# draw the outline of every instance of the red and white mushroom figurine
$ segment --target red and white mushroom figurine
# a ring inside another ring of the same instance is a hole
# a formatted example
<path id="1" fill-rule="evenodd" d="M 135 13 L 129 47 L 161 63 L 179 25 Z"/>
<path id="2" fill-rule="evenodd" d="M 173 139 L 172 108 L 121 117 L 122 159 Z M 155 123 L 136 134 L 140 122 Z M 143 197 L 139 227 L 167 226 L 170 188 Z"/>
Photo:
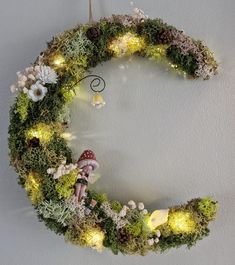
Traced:
<path id="1" fill-rule="evenodd" d="M 85 193 L 92 170 L 93 171 L 99 167 L 99 165 L 96 159 L 95 153 L 91 150 L 85 150 L 81 155 L 77 162 L 78 168 L 80 168 L 82 170 L 79 174 L 79 177 L 75 186 L 75 195 L 78 199 L 79 202 L 83 197 L 84 197 Z"/>
<path id="2" fill-rule="evenodd" d="M 77 162 L 78 167 L 81 168 L 85 167 L 86 166 L 92 166 L 94 171 L 96 169 L 100 166 L 99 165 L 96 159 L 95 153 L 91 150 L 85 150 L 81 155 L 78 161 Z"/>

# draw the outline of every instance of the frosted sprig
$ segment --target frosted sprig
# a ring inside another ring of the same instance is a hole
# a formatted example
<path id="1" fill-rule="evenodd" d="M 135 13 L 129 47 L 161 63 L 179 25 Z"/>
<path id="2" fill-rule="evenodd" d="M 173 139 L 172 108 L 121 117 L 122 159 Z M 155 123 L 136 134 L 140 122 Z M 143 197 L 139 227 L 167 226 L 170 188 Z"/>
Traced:
<path id="1" fill-rule="evenodd" d="M 128 220 L 124 219 L 122 215 L 124 214 L 122 212 L 121 214 L 114 211 L 113 211 L 109 202 L 104 202 L 103 204 L 102 202 L 101 208 L 109 218 L 111 218 L 116 225 L 118 230 L 122 228 L 129 223 Z"/>
<path id="2" fill-rule="evenodd" d="M 69 204 L 63 203 L 65 202 L 60 202 L 56 203 L 51 200 L 49 201 L 44 201 L 39 205 L 37 209 L 39 214 L 43 216 L 44 218 L 51 219 L 55 220 L 60 223 L 64 226 L 67 226 L 73 214 L 73 210 L 74 209 L 70 208 Z"/>
<path id="3" fill-rule="evenodd" d="M 63 160 L 57 169 L 55 168 L 49 168 L 47 169 L 47 173 L 53 175 L 54 180 L 55 179 L 59 179 L 61 176 L 69 174 L 71 171 L 77 168 L 77 164 L 71 164 L 73 163 L 67 164 L 66 165 L 66 160 Z"/>

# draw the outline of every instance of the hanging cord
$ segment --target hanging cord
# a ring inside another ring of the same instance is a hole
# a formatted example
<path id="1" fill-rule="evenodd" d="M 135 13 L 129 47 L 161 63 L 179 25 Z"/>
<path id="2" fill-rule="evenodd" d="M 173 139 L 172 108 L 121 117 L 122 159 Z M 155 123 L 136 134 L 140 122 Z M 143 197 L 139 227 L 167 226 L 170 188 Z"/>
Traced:
<path id="1" fill-rule="evenodd" d="M 92 24 L 94 22 L 93 17 L 92 8 L 92 4 L 91 0 L 89 0 L 89 24 Z"/>

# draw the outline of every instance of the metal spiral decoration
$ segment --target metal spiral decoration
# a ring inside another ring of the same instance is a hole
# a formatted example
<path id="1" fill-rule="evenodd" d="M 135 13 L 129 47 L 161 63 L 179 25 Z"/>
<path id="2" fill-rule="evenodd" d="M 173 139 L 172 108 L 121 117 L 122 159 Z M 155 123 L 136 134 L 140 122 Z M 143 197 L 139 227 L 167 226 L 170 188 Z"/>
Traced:
<path id="1" fill-rule="evenodd" d="M 103 91 L 106 87 L 106 83 L 104 79 L 100 76 L 96 75 L 88 75 L 84 77 L 77 82 L 77 84 L 84 80 L 85 79 L 92 77 L 93 78 L 90 83 L 90 89 L 94 92 L 99 93 Z M 99 88 L 100 87 L 102 88 Z"/>

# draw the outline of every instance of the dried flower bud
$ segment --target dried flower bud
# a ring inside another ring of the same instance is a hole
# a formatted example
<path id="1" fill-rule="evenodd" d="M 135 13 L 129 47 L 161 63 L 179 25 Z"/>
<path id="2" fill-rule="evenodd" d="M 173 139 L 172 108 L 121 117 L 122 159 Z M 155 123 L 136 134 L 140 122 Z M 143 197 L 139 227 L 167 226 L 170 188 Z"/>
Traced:
<path id="1" fill-rule="evenodd" d="M 140 210 L 144 210 L 144 206 L 143 202 L 139 202 L 138 205 L 138 209 Z"/>
<path id="2" fill-rule="evenodd" d="M 159 241 L 159 238 L 157 238 L 153 241 L 156 243 L 160 242 Z"/>
<path id="3" fill-rule="evenodd" d="M 11 85 L 10 87 L 10 91 L 13 93 L 15 93 L 17 91 L 17 87 L 15 85 Z"/>
<path id="4" fill-rule="evenodd" d="M 145 209 L 141 211 L 143 212 L 142 213 L 145 215 L 149 212 L 147 211 L 149 210 Z"/>
<path id="5" fill-rule="evenodd" d="M 129 205 L 131 209 L 135 209 L 136 207 L 136 203 L 132 200 L 131 199 L 128 203 L 128 205 Z"/>
<path id="6" fill-rule="evenodd" d="M 147 240 L 147 241 L 150 247 L 151 246 L 154 244 L 154 239 L 152 238 L 150 239 Z"/>
<path id="7" fill-rule="evenodd" d="M 156 230 L 156 235 L 158 238 L 162 235 L 161 234 L 160 230 Z"/>

